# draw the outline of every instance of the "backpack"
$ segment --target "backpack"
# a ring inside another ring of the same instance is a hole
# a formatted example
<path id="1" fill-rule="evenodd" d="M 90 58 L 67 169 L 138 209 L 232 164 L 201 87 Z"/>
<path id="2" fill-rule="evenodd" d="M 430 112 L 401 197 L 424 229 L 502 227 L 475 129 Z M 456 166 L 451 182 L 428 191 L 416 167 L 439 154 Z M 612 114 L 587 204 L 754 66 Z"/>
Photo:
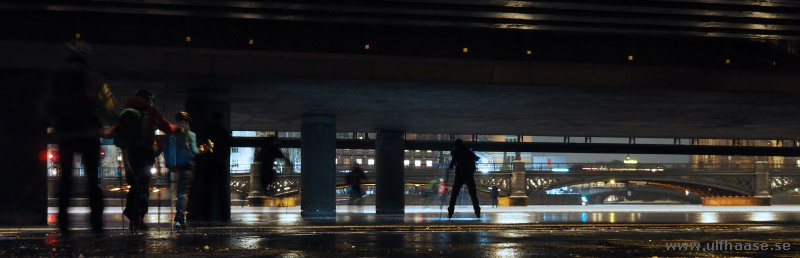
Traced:
<path id="1" fill-rule="evenodd" d="M 173 134 L 164 137 L 165 146 L 164 151 L 165 166 L 169 168 L 190 168 L 194 166 L 194 162 L 193 159 L 195 155 L 192 149 L 194 143 L 193 140 L 196 137 L 193 132 L 188 131 L 183 133 Z"/>
<path id="2" fill-rule="evenodd" d="M 146 114 L 134 108 L 124 108 L 119 115 L 118 121 L 113 133 L 113 140 L 115 145 L 120 148 L 127 149 L 142 147 L 147 147 L 147 136 L 145 128 L 146 126 Z"/>

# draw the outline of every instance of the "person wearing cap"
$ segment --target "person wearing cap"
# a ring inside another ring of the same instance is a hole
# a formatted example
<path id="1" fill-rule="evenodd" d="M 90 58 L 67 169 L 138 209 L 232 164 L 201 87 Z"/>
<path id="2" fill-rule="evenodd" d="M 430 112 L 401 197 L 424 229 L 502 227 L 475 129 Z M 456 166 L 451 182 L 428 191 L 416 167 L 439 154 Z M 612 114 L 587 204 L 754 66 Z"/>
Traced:
<path id="1" fill-rule="evenodd" d="M 174 226 L 177 228 L 186 228 L 186 209 L 195 163 L 194 158 L 202 152 L 200 151 L 209 148 L 198 147 L 195 133 L 190 130 L 191 115 L 187 112 L 181 111 L 174 116 L 178 126 L 177 132 L 171 135 L 162 137 L 165 144 L 164 153 L 165 165 L 169 168 L 173 178 L 177 176 L 177 194 L 176 213 L 174 219 Z"/>
<path id="2" fill-rule="evenodd" d="M 161 130 L 164 134 L 169 135 L 180 130 L 178 126 L 172 124 L 167 121 L 160 112 L 153 107 L 155 96 L 147 90 L 141 89 L 136 92 L 135 97 L 126 100 L 125 104 L 125 108 L 133 108 L 139 111 L 144 119 L 143 124 L 143 132 L 145 132 L 146 144 L 131 148 L 123 149 L 123 159 L 125 163 L 126 178 L 130 188 L 127 197 L 126 207 L 123 213 L 130 221 L 129 229 L 136 230 L 145 230 L 148 228 L 144 222 L 144 218 L 148 210 L 149 189 L 152 169 L 156 159 L 159 142 L 155 134 L 156 129 Z"/>

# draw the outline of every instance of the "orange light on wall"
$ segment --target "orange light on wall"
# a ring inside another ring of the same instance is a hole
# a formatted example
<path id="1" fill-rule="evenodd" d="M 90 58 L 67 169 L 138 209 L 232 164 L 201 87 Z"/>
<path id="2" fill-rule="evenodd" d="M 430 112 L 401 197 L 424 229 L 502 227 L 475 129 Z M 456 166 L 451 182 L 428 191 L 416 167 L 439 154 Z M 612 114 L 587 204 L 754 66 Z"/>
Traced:
<path id="1" fill-rule="evenodd" d="M 465 46 L 462 50 L 463 53 L 468 53 L 468 48 L 466 47 Z"/>
<path id="2" fill-rule="evenodd" d="M 370 49 L 370 45 L 369 44 L 365 44 L 364 47 L 365 50 L 369 50 Z"/>
<path id="3" fill-rule="evenodd" d="M 254 45 L 254 39 L 253 38 L 249 39 L 248 45 L 249 44 L 250 45 Z"/>
<path id="4" fill-rule="evenodd" d="M 730 59 L 726 59 L 725 62 L 725 64 L 730 64 L 731 62 L 731 60 Z"/>
<path id="5" fill-rule="evenodd" d="M 628 61 L 633 61 L 634 57 L 631 55 L 628 56 Z"/>
<path id="6" fill-rule="evenodd" d="M 80 33 L 76 33 L 75 36 L 76 39 L 81 39 L 81 34 Z"/>
<path id="7" fill-rule="evenodd" d="M 532 53 L 532 51 L 531 50 L 527 50 L 526 53 L 527 55 L 531 55 Z"/>
<path id="8" fill-rule="evenodd" d="M 186 36 L 185 41 L 187 42 L 191 42 L 191 37 L 190 36 Z"/>

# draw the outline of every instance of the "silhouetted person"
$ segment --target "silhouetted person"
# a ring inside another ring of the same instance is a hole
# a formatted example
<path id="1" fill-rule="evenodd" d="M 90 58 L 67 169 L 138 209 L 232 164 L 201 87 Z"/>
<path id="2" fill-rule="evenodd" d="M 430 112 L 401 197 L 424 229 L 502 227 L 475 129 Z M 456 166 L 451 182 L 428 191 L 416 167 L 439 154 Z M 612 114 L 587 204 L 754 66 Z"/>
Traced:
<path id="1" fill-rule="evenodd" d="M 457 139 L 455 142 L 455 146 L 451 153 L 452 159 L 449 165 L 448 169 L 455 167 L 455 178 L 449 205 L 448 210 L 448 217 L 451 218 L 453 214 L 457 197 L 462 185 L 466 184 L 471 198 L 476 217 L 480 218 L 480 210 L 474 178 L 474 174 L 476 170 L 476 166 L 475 162 L 480 158 L 472 152 L 472 151 L 464 146 L 461 139 Z"/>
<path id="2" fill-rule="evenodd" d="M 177 177 L 177 194 L 176 213 L 174 219 L 174 224 L 176 228 L 185 228 L 186 224 L 185 217 L 188 200 L 195 164 L 194 157 L 200 154 L 201 150 L 198 146 L 195 133 L 190 130 L 191 117 L 189 113 L 182 111 L 174 116 L 178 126 L 177 130 L 174 134 L 164 137 L 165 148 L 163 153 L 166 167 L 168 167 L 173 177 Z"/>
<path id="3" fill-rule="evenodd" d="M 493 208 L 498 206 L 498 200 L 499 190 L 497 186 L 493 185 L 491 187 L 491 194 Z"/>
<path id="4" fill-rule="evenodd" d="M 355 164 L 352 168 L 350 173 L 347 174 L 346 182 L 350 187 L 350 202 L 361 205 L 363 200 L 362 198 L 363 196 L 362 189 L 361 184 L 362 186 L 362 180 L 366 180 L 366 176 L 363 170 L 359 165 L 360 164 Z"/>
<path id="5" fill-rule="evenodd" d="M 106 121 L 113 120 L 115 111 L 113 94 L 103 82 L 100 75 L 89 67 L 87 62 L 92 50 L 88 44 L 79 40 L 74 40 L 66 43 L 66 64 L 56 72 L 50 93 L 49 114 L 58 144 L 61 170 L 59 188 L 59 205 L 58 224 L 62 234 L 69 235 L 69 226 L 68 209 L 70 205 L 70 198 L 74 165 L 73 158 L 75 153 L 82 153 L 85 175 L 88 180 L 88 191 L 91 210 L 90 219 L 91 228 L 98 233 L 102 231 L 102 216 L 104 207 L 102 194 L 99 183 L 100 130 Z M 14 198 L 7 196 L 3 198 Z"/>
<path id="6" fill-rule="evenodd" d="M 268 136 L 265 140 L 258 153 L 255 158 L 255 161 L 261 162 L 260 172 L 262 188 L 266 191 L 268 190 L 268 186 L 274 182 L 276 174 L 274 167 L 274 162 L 278 159 L 283 159 L 286 163 L 286 165 L 292 167 L 292 163 L 288 160 L 277 145 L 276 145 L 274 136 Z"/>
<path id="7" fill-rule="evenodd" d="M 147 90 L 138 90 L 133 98 L 128 99 L 125 104 L 125 109 L 120 113 L 119 120 L 115 128 L 115 144 L 122 149 L 127 181 L 130 187 L 127 197 L 126 207 L 123 213 L 130 221 L 130 229 L 135 230 L 139 229 L 144 230 L 148 228 L 143 221 L 149 207 L 149 192 L 151 173 L 157 154 L 156 150 L 158 143 L 155 134 L 156 128 L 168 135 L 173 133 L 177 128 L 171 124 L 152 106 L 155 96 Z"/>

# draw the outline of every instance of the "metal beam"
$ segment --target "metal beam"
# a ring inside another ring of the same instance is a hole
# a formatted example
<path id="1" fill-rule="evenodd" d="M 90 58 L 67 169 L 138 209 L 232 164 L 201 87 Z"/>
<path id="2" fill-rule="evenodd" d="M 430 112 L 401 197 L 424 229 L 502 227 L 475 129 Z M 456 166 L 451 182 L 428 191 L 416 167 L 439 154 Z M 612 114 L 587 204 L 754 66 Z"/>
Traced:
<path id="1" fill-rule="evenodd" d="M 590 2 L 572 1 L 566 2 L 480 1 L 379 1 L 336 3 L 321 1 L 286 2 L 160 0 L 141 1 L 121 0 L 97 0 L 73 2 L 0 4 L 0 9 L 12 10 L 146 15 L 202 17 L 301 22 L 340 23 L 375 25 L 400 25 L 527 30 L 544 31 L 638 34 L 761 39 L 800 39 L 798 4 L 784 1 L 771 1 L 767 4 L 731 0 L 705 1 L 636 1 L 622 5 L 615 2 L 594 1 Z"/>

